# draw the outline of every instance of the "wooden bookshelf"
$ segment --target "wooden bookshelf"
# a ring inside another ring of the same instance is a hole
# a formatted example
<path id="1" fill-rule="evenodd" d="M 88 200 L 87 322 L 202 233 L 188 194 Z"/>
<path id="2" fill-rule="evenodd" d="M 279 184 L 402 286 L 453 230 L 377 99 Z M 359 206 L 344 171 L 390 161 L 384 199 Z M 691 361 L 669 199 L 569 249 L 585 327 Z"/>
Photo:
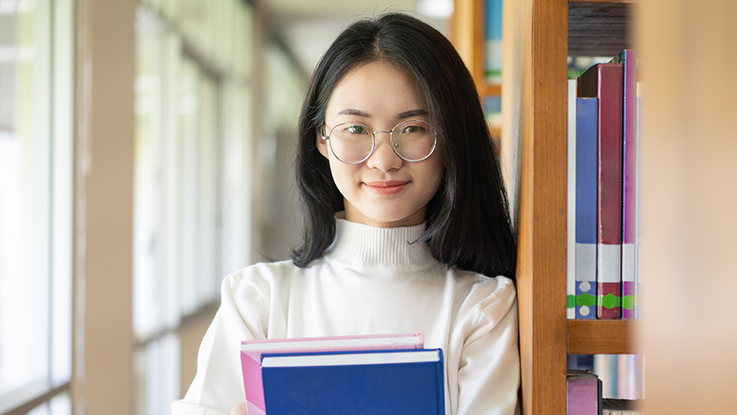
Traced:
<path id="1" fill-rule="evenodd" d="M 523 44 L 509 46 L 522 48 L 515 70 L 521 71 L 521 90 L 508 92 L 521 94 L 521 112 L 510 115 L 520 121 L 521 127 L 517 138 L 521 143 L 518 220 L 519 248 L 518 266 L 523 413 L 566 415 L 566 354 L 623 354 L 633 352 L 633 324 L 627 321 L 568 321 L 566 315 L 566 246 L 567 106 L 567 55 L 612 56 L 631 44 L 628 35 L 632 1 L 591 2 L 544 0 L 524 0 L 511 11 L 505 10 L 505 22 L 523 22 L 511 32 L 517 33 Z M 509 70 L 505 54 L 505 73 Z"/>
<path id="2" fill-rule="evenodd" d="M 502 87 L 497 90 L 483 83 L 483 0 L 455 0 L 457 17 L 453 21 L 453 39 L 470 68 L 482 95 L 499 93 L 514 113 L 505 113 L 502 135 L 502 158 L 507 164 L 506 169 L 519 172 L 506 178 L 512 201 L 518 237 L 518 262 L 517 266 L 522 380 L 522 410 L 525 415 L 566 415 L 566 354 L 634 354 L 634 333 L 636 326 L 632 321 L 568 320 L 566 315 L 567 105 L 567 56 L 612 56 L 631 45 L 630 32 L 634 0 L 594 1 L 526 0 L 506 1 L 504 5 L 504 78 Z"/>
<path id="3" fill-rule="evenodd" d="M 480 96 L 501 96 L 501 84 L 489 84 L 485 81 L 484 58 L 484 29 L 485 7 L 483 0 L 454 0 L 454 14 L 451 22 L 450 37 L 470 71 L 475 82 Z"/>

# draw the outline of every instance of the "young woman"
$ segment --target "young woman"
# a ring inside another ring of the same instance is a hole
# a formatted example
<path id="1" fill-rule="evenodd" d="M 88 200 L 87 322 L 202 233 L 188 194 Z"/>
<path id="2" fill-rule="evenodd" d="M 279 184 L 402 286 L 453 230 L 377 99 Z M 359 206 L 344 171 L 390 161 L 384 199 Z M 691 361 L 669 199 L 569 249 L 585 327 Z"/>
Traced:
<path id="1" fill-rule="evenodd" d="M 185 398 L 172 404 L 173 414 L 245 413 L 239 358 L 240 340 L 252 339 L 423 332 L 426 348 L 443 348 L 445 367 L 445 401 L 447 414 L 512 414 L 516 412 L 519 381 L 518 325 L 514 282 L 515 248 L 503 186 L 474 82 L 452 45 L 441 34 L 423 22 L 404 14 L 390 14 L 353 24 L 338 37 L 321 60 L 311 80 L 300 118 L 296 170 L 303 211 L 303 241 L 289 261 L 253 265 L 227 277 L 222 284 L 222 304 L 203 341 L 198 356 L 198 372 Z"/>

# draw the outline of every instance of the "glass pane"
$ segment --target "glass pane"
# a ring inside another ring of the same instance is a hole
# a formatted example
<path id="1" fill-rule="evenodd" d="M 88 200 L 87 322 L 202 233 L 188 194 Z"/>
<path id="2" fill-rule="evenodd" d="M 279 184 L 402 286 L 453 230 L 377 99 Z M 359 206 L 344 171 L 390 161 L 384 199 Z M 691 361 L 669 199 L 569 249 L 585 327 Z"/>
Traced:
<path id="1" fill-rule="evenodd" d="M 63 393 L 53 398 L 49 404 L 50 410 L 50 415 L 71 415 L 72 409 L 71 399 L 68 393 Z"/>
<path id="2" fill-rule="evenodd" d="M 63 393 L 54 397 L 49 401 L 38 406 L 29 412 L 28 415 L 71 415 L 71 400 L 68 393 Z"/>
<path id="3" fill-rule="evenodd" d="M 197 285 L 199 267 L 198 242 L 198 230 L 197 221 L 199 209 L 197 193 L 200 171 L 198 155 L 199 117 L 200 101 L 198 85 L 198 71 L 196 66 L 191 60 L 183 59 L 180 64 L 178 76 L 178 103 L 177 107 L 180 160 L 181 194 L 180 207 L 182 214 L 181 232 L 182 272 L 182 311 L 186 314 L 194 312 L 198 306 Z"/>
<path id="4" fill-rule="evenodd" d="M 49 373 L 50 239 L 51 172 L 50 117 L 50 15 L 48 2 L 23 1 L 3 1 L 0 6 L 0 196 L 3 200 L 0 204 L 0 395 L 37 379 L 45 379 Z"/>
<path id="5" fill-rule="evenodd" d="M 134 356 L 135 372 L 135 413 L 140 415 L 147 414 L 169 414 L 171 402 L 180 398 L 180 345 L 178 335 L 168 335 L 137 349 Z"/>
<path id="6" fill-rule="evenodd" d="M 161 288 L 159 282 L 162 274 L 161 253 L 162 236 L 160 222 L 162 186 L 161 145 L 163 119 L 162 112 L 162 97 L 161 72 L 162 43 L 157 33 L 139 29 L 137 33 L 137 74 L 135 83 L 136 99 L 135 103 L 136 125 L 135 145 L 134 230 L 134 331 L 139 338 L 147 336 L 162 328 L 162 318 L 160 298 Z"/>
<path id="7" fill-rule="evenodd" d="M 172 79 L 170 75 L 172 59 L 171 51 L 178 46 L 171 36 L 149 22 L 148 26 L 139 23 L 137 33 L 136 121 L 135 153 L 134 220 L 134 331 L 138 340 L 142 341 L 164 329 L 176 327 L 181 316 L 179 286 L 181 262 L 180 242 L 179 189 L 182 180 L 177 153 L 181 151 L 181 145 L 173 139 L 171 93 Z"/>
<path id="8" fill-rule="evenodd" d="M 207 0 L 178 0 L 177 15 L 177 23 L 179 23 L 184 31 L 185 37 L 208 56 L 213 56 L 214 52 L 213 43 L 213 10 L 215 2 Z"/>
<path id="9" fill-rule="evenodd" d="M 218 237 L 220 228 L 219 220 L 220 198 L 220 181 L 219 166 L 222 164 L 219 159 L 220 137 L 218 118 L 218 110 L 219 106 L 217 85 L 211 77 L 201 74 L 199 79 L 200 105 L 200 120 L 198 162 L 200 168 L 199 183 L 199 223 L 198 254 L 200 255 L 198 288 L 199 304 L 203 304 L 218 299 L 219 283 L 221 279 L 219 263 L 220 241 Z"/>
<path id="10" fill-rule="evenodd" d="M 72 4 L 73 0 L 54 0 L 53 70 L 53 88 L 54 94 L 52 128 L 53 145 L 52 156 L 52 190 L 51 271 L 51 338 L 52 336 L 50 379 L 54 384 L 70 380 L 72 375 L 72 351 L 73 223 L 73 163 L 74 159 L 73 130 L 73 91 L 74 85 L 73 60 L 74 8 Z"/>

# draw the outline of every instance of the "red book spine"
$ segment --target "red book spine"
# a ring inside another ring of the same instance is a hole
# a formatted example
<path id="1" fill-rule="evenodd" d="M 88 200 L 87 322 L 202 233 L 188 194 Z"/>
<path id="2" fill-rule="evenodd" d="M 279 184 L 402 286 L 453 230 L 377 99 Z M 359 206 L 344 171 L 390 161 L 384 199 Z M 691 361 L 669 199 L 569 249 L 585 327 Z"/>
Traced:
<path id="1" fill-rule="evenodd" d="M 621 266 L 622 228 L 623 119 L 623 64 L 608 63 L 595 65 L 579 77 L 578 97 L 595 97 L 599 99 L 598 163 L 597 214 L 597 319 L 621 319 Z"/>

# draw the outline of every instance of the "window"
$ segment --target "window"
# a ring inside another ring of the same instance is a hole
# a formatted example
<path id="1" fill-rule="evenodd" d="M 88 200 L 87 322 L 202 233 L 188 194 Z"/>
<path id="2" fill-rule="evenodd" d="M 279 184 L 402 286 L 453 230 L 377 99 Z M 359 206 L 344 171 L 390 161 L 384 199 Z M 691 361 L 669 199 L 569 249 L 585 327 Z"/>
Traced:
<path id="1" fill-rule="evenodd" d="M 0 0 L 0 413 L 17 410 L 48 414 L 71 414 L 71 403 L 67 392 L 71 378 L 72 308 L 72 112 L 72 0 L 41 1 Z"/>
<path id="2" fill-rule="evenodd" d="M 240 0 L 219 1 L 183 0 L 177 2 L 148 0 L 139 5 L 136 20 L 136 134 L 135 138 L 133 331 L 137 342 L 135 356 L 135 407 L 138 414 L 168 413 L 170 402 L 182 396 L 181 385 L 191 381 L 181 379 L 181 348 L 179 332 L 189 317 L 218 304 L 220 283 L 226 274 L 248 264 L 249 229 L 248 188 L 249 140 L 246 102 L 249 95 L 246 59 L 251 24 L 250 9 Z"/>

